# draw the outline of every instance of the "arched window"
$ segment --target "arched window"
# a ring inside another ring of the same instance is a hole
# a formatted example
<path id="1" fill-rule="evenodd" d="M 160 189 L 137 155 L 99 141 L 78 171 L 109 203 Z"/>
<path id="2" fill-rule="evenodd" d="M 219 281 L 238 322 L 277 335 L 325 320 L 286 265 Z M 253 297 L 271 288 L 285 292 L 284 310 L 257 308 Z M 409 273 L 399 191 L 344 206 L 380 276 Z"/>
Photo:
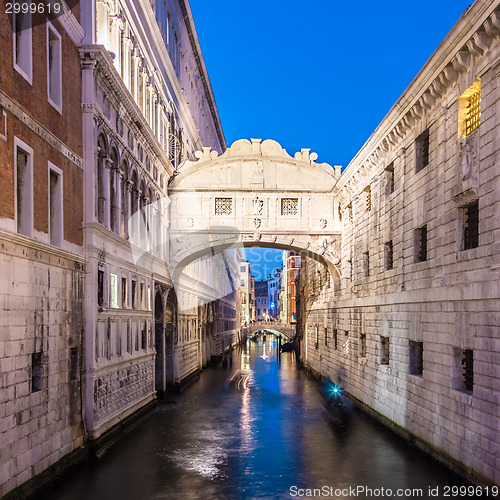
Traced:
<path id="1" fill-rule="evenodd" d="M 131 230 L 131 238 L 135 242 L 139 241 L 138 228 L 138 220 L 137 213 L 139 209 L 138 200 L 139 202 L 138 185 L 138 179 L 136 171 L 133 171 L 131 178 L 131 184 L 132 182 L 131 191 L 131 207 L 130 216 L 132 221 Z"/>
<path id="2" fill-rule="evenodd" d="M 107 209 L 107 198 L 105 178 L 105 161 L 107 161 L 107 147 L 105 138 L 101 135 L 98 140 L 98 151 L 96 185 L 97 201 L 96 207 L 98 223 L 105 224 L 105 213 Z"/>
<path id="3" fill-rule="evenodd" d="M 120 207 L 118 202 L 119 194 L 119 178 L 120 180 L 119 171 L 119 166 L 118 153 L 115 147 L 111 152 L 111 156 L 110 185 L 111 216 L 110 220 L 111 230 L 115 232 L 115 233 L 119 233 L 119 229 Z"/>
<path id="4" fill-rule="evenodd" d="M 127 231 L 129 215 L 128 210 L 129 205 L 128 200 L 127 179 L 128 165 L 125 159 L 121 164 L 120 169 L 120 173 L 119 177 L 121 194 L 120 221 L 120 233 L 123 238 L 128 238 L 128 231 Z"/>

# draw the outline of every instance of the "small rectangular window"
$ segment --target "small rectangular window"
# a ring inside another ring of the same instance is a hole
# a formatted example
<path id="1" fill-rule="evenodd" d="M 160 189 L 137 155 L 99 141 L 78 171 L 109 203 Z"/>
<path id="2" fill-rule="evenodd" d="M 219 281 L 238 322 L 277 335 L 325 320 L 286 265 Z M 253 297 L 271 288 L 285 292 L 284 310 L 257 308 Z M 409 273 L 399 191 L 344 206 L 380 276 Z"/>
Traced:
<path id="1" fill-rule="evenodd" d="M 389 365 L 390 356 L 389 341 L 389 337 L 381 336 L 380 341 L 381 352 L 380 355 L 380 363 L 383 365 Z"/>
<path id="2" fill-rule="evenodd" d="M 32 237 L 33 225 L 33 150 L 24 143 L 15 137 L 14 143 L 16 148 L 15 161 L 16 202 L 17 232 L 26 236 Z"/>
<path id="3" fill-rule="evenodd" d="M 365 358 L 366 356 L 366 334 L 360 334 L 360 338 L 359 353 L 360 357 Z"/>
<path id="4" fill-rule="evenodd" d="M 145 292 L 144 283 L 141 282 L 140 285 L 140 303 L 139 307 L 140 309 L 144 309 L 145 307 L 145 297 L 144 290 Z"/>
<path id="5" fill-rule="evenodd" d="M 416 167 L 415 171 L 418 172 L 424 168 L 429 164 L 429 129 L 426 129 L 423 133 L 418 136 L 415 142 L 416 160 Z"/>
<path id="6" fill-rule="evenodd" d="M 315 349 L 319 349 L 319 329 L 317 325 L 315 328 Z"/>
<path id="7" fill-rule="evenodd" d="M 47 92 L 49 101 L 60 113 L 62 106 L 62 58 L 61 37 L 49 21 L 47 21 Z"/>
<path id="8" fill-rule="evenodd" d="M 414 263 L 422 262 L 427 260 L 427 226 L 425 225 L 419 228 L 414 231 Z"/>
<path id="9" fill-rule="evenodd" d="M 409 373 L 413 375 L 422 376 L 423 372 L 423 342 L 418 342 L 409 340 Z"/>
<path id="10" fill-rule="evenodd" d="M 336 329 L 333 330 L 333 335 L 334 349 L 337 350 L 338 348 L 338 330 Z"/>
<path id="11" fill-rule="evenodd" d="M 216 198 L 215 201 L 215 215 L 232 215 L 232 198 Z"/>
<path id="12" fill-rule="evenodd" d="M 395 183 L 394 180 L 394 162 L 393 162 L 385 168 L 386 186 L 386 196 L 388 196 L 394 192 Z"/>
<path id="13" fill-rule="evenodd" d="M 282 198 L 281 201 L 281 215 L 291 215 L 293 216 L 298 214 L 298 198 Z"/>
<path id="14" fill-rule="evenodd" d="M 43 365 L 43 352 L 36 352 L 31 354 L 31 393 L 37 392 L 43 389 L 43 378 L 44 374 Z"/>
<path id="15" fill-rule="evenodd" d="M 32 68 L 33 64 L 32 57 L 32 15 L 30 10 L 31 4 L 31 0 L 23 0 L 22 2 L 16 0 L 13 3 L 13 37 L 14 59 L 14 67 L 31 85 L 32 81 Z M 22 10 L 26 10 L 25 14 Z M 15 13 L 17 9 L 19 12 Z"/>
<path id="16" fill-rule="evenodd" d="M 328 346 L 328 330 L 325 326 L 324 331 L 324 336 L 325 346 Z"/>
<path id="17" fill-rule="evenodd" d="M 363 268 L 364 276 L 367 277 L 370 275 L 370 255 L 368 251 L 363 253 Z"/>
<path id="18" fill-rule="evenodd" d="M 366 211 L 371 211 L 371 199 L 372 201 L 371 192 L 371 185 L 367 185 L 364 190 L 365 196 L 365 201 Z"/>
<path id="19" fill-rule="evenodd" d="M 459 140 L 468 136 L 480 127 L 481 80 L 477 79 L 460 97 L 458 101 L 459 105 L 458 134 Z"/>
<path id="20" fill-rule="evenodd" d="M 63 240 L 63 194 L 62 171 L 54 166 L 49 166 L 49 222 L 50 244 L 61 247 Z"/>
<path id="21" fill-rule="evenodd" d="M 479 229 L 479 221 L 478 204 L 478 200 L 475 201 L 466 206 L 462 208 L 463 212 L 463 249 L 465 250 L 474 248 L 478 247 Z"/>
<path id="22" fill-rule="evenodd" d="M 393 244 L 392 239 L 384 244 L 385 269 L 388 270 L 393 269 Z"/>

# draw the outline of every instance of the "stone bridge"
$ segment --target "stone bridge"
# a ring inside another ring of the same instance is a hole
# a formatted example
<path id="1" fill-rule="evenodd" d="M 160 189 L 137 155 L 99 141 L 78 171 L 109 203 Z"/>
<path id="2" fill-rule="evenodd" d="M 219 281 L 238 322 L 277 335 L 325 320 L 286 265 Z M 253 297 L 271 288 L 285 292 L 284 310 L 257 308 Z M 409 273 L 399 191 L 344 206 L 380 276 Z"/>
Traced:
<path id="1" fill-rule="evenodd" d="M 332 193 L 340 175 L 340 167 L 333 167 L 325 163 L 315 163 L 317 155 L 304 148 L 292 157 L 274 140 L 242 139 L 237 141 L 220 156 L 208 147 L 196 153 L 197 161 L 186 161 L 179 168 L 169 185 L 170 215 L 170 234 L 169 265 L 172 275 L 194 260 L 205 255 L 237 247 L 262 246 L 297 251 L 323 261 L 328 265 L 332 276 L 338 276 L 338 265 L 340 257 L 341 217 L 340 203 Z"/>
<path id="2" fill-rule="evenodd" d="M 241 328 L 242 337 L 246 336 L 248 337 L 255 332 L 261 330 L 267 330 L 273 333 L 280 333 L 289 339 L 293 339 L 295 335 L 296 331 L 296 325 L 287 323 L 266 321 L 259 321 L 246 326 Z"/>

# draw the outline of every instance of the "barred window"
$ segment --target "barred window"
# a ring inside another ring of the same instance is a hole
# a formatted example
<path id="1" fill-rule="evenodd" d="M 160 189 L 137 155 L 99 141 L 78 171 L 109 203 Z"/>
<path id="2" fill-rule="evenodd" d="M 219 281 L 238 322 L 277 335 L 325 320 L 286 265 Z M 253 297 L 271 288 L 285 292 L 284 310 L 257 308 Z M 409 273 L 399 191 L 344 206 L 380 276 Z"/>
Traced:
<path id="1" fill-rule="evenodd" d="M 298 213 L 298 198 L 282 198 L 281 201 L 281 215 L 297 215 Z"/>
<path id="2" fill-rule="evenodd" d="M 386 242 L 384 246 L 385 254 L 385 269 L 388 270 L 393 268 L 393 243 L 391 239 L 390 241 Z"/>
<path id="3" fill-rule="evenodd" d="M 231 215 L 232 213 L 232 198 L 216 198 L 215 201 L 215 215 Z"/>
<path id="4" fill-rule="evenodd" d="M 473 358 L 473 350 L 467 349 L 463 351 L 462 367 L 463 365 L 463 374 L 464 390 L 472 392 L 473 390 L 474 381 Z"/>
<path id="5" fill-rule="evenodd" d="M 429 129 L 426 129 L 423 133 L 418 136 L 415 143 L 416 157 L 416 172 L 418 172 L 424 168 L 429 164 Z"/>
<path id="6" fill-rule="evenodd" d="M 419 228 L 414 231 L 414 263 L 422 262 L 427 260 L 427 226 L 425 225 Z"/>
<path id="7" fill-rule="evenodd" d="M 366 210 L 367 211 L 371 211 L 371 185 L 367 185 L 364 190 L 365 194 Z"/>
<path id="8" fill-rule="evenodd" d="M 478 206 L 478 199 L 467 206 L 463 207 L 463 219 L 464 223 L 463 234 L 464 238 L 463 241 L 463 249 L 465 250 L 478 247 L 478 243 L 479 229 L 478 225 L 479 221 Z"/>
<path id="9" fill-rule="evenodd" d="M 459 97 L 459 118 L 458 123 L 459 139 L 468 136 L 480 126 L 480 114 L 481 92 L 481 83 L 479 78 Z"/>
<path id="10" fill-rule="evenodd" d="M 393 162 L 385 168 L 386 176 L 386 195 L 388 196 L 394 192 L 394 188 L 395 184 L 394 179 L 394 162 Z"/>
<path id="11" fill-rule="evenodd" d="M 338 330 L 334 328 L 333 333 L 334 349 L 337 350 L 338 348 Z"/>
<path id="12" fill-rule="evenodd" d="M 423 342 L 409 341 L 409 373 L 413 375 L 422 376 L 423 372 Z"/>
<path id="13" fill-rule="evenodd" d="M 389 337 L 381 336 L 381 346 L 380 363 L 384 365 L 389 365 L 390 356 L 389 341 Z"/>
<path id="14" fill-rule="evenodd" d="M 360 340 L 359 351 L 360 357 L 365 358 L 366 356 L 366 334 L 360 334 Z"/>

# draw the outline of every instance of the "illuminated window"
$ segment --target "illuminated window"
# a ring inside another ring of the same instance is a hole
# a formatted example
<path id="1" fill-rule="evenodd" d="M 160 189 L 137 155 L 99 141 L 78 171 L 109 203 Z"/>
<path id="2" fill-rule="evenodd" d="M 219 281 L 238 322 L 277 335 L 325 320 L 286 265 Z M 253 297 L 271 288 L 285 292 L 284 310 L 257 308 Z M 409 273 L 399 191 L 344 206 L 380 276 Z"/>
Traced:
<path id="1" fill-rule="evenodd" d="M 215 201 L 215 215 L 231 215 L 232 213 L 232 198 L 216 198 Z"/>
<path id="2" fill-rule="evenodd" d="M 298 199 L 296 198 L 282 198 L 281 201 L 281 215 L 297 215 L 298 213 Z"/>
<path id="3" fill-rule="evenodd" d="M 481 91 L 481 83 L 479 78 L 459 97 L 459 106 L 458 135 L 460 139 L 469 135 L 477 129 L 480 125 L 480 113 Z"/>
<path id="4" fill-rule="evenodd" d="M 117 275 L 113 274 L 110 274 L 110 306 L 113 308 L 118 308 L 118 284 Z"/>

